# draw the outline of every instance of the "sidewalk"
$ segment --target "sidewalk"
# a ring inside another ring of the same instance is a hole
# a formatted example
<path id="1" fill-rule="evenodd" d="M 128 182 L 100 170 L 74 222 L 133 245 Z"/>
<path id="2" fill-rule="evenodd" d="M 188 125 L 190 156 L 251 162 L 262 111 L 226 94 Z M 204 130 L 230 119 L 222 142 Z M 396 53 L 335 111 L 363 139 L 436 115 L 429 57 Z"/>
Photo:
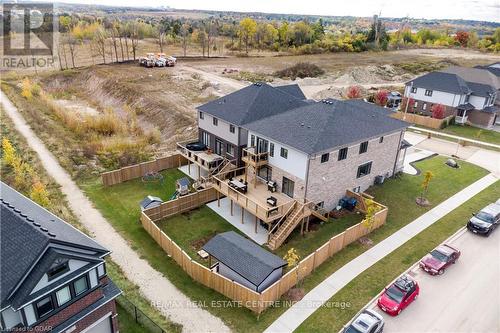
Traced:
<path id="1" fill-rule="evenodd" d="M 25 138 L 32 150 L 36 151 L 47 173 L 61 186 L 61 190 L 66 196 L 71 209 L 82 223 L 93 235 L 97 242 L 112 251 L 111 257 L 121 268 L 129 280 L 138 286 L 140 291 L 147 300 L 156 305 L 158 310 L 170 320 L 183 325 L 183 332 L 228 332 L 229 328 L 218 318 L 214 316 L 207 311 L 197 306 L 174 286 L 170 281 L 152 267 L 134 251 L 129 243 L 119 234 L 113 228 L 93 205 L 62 167 L 54 156 L 32 130 L 17 109 L 4 93 L 0 90 L 0 101 L 6 113 L 13 122 L 17 131 Z"/>
<path id="2" fill-rule="evenodd" d="M 478 193 L 497 181 L 497 177 L 492 174 L 489 174 L 457 193 L 404 227 L 371 248 L 348 263 L 335 272 L 309 292 L 304 298 L 289 309 L 265 330 L 265 332 L 272 333 L 293 332 L 303 322 L 327 301 L 361 273 L 405 243 L 419 233 L 446 215 Z"/>

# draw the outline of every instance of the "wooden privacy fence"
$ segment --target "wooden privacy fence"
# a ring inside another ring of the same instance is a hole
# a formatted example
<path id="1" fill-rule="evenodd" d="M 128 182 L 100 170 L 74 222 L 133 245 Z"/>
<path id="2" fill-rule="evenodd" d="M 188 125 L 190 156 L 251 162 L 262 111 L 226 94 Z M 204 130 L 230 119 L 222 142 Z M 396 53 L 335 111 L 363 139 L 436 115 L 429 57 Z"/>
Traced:
<path id="1" fill-rule="evenodd" d="M 266 290 L 260 293 L 254 291 L 234 281 L 230 280 L 195 261 L 153 222 L 189 209 L 197 204 L 201 205 L 206 199 L 207 201 L 217 194 L 208 191 L 216 191 L 212 189 L 208 189 L 203 191 L 168 202 L 164 203 L 160 206 L 145 210 L 141 214 L 141 222 L 144 228 L 164 251 L 173 258 L 182 269 L 194 280 L 214 290 L 246 307 L 255 313 L 259 314 L 278 300 L 284 294 L 293 287 L 302 279 L 310 274 L 325 261 L 359 238 L 368 234 L 385 223 L 388 211 L 387 207 L 375 202 L 381 209 L 373 216 L 373 221 L 368 228 L 364 223 L 359 223 L 347 229 L 343 232 L 333 237 L 315 251 L 305 258 L 301 260 L 299 264 L 288 272 Z M 358 202 L 364 202 L 364 197 L 360 195 Z M 328 223 L 335 223 L 334 220 Z M 169 204 L 176 201 L 178 203 Z M 186 201 L 178 201 L 184 199 Z"/>
<path id="2" fill-rule="evenodd" d="M 192 210 L 200 206 L 217 199 L 217 190 L 213 188 L 207 188 L 185 196 L 181 196 L 176 199 L 164 202 L 158 206 L 148 209 L 147 212 L 148 217 L 154 222 L 156 222 L 162 219 L 170 217 L 174 215 Z"/>
<path id="3" fill-rule="evenodd" d="M 402 120 L 405 118 L 404 120 L 410 123 L 412 123 L 426 127 L 435 129 L 439 129 L 443 128 L 444 124 L 448 125 L 450 120 L 455 116 L 449 116 L 442 119 L 438 119 L 427 116 L 423 116 L 411 113 L 406 113 L 406 118 L 404 112 L 396 112 L 391 115 L 394 118 Z"/>
<path id="4" fill-rule="evenodd" d="M 153 160 L 111 171 L 102 173 L 101 175 L 102 181 L 105 186 L 109 186 L 117 184 L 144 176 L 147 172 L 157 172 L 187 164 L 187 159 L 180 154 L 175 154 Z"/>

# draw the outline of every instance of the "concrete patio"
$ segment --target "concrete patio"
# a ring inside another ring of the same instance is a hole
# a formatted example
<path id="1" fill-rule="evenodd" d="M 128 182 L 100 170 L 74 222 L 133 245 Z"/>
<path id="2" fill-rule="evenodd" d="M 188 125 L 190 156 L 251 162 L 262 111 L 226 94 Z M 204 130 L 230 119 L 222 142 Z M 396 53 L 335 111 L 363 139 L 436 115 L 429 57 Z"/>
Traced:
<path id="1" fill-rule="evenodd" d="M 233 214 L 231 217 L 230 199 L 226 198 L 220 199 L 220 208 L 218 205 L 216 200 L 207 204 L 207 206 L 247 236 L 258 244 L 261 245 L 265 244 L 267 241 L 268 234 L 266 229 L 261 226 L 259 222 L 257 225 L 257 234 L 255 231 L 255 216 L 246 211 L 236 204 L 233 205 Z M 242 225 L 242 210 L 243 212 L 243 223 Z"/>
<path id="2" fill-rule="evenodd" d="M 200 175 L 199 174 L 199 169 L 201 172 L 201 176 L 205 177 L 208 175 L 208 171 L 198 167 L 196 164 L 191 163 L 190 167 L 189 165 L 184 165 L 178 168 L 178 170 L 179 170 L 194 180 L 198 180 Z"/>

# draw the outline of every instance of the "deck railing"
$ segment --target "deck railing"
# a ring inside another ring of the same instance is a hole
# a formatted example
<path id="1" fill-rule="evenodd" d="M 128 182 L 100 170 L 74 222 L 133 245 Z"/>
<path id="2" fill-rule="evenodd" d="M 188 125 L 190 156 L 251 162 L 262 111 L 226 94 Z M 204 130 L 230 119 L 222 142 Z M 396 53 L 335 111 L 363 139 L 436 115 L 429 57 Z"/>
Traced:
<path id="1" fill-rule="evenodd" d="M 211 186 L 227 197 L 235 202 L 246 210 L 260 219 L 267 223 L 271 222 L 283 216 L 294 202 L 294 200 L 291 200 L 282 204 L 272 207 L 261 204 L 249 196 L 229 186 L 228 180 L 233 177 L 240 176 L 242 175 L 245 168 L 244 167 L 224 172 L 223 172 L 211 177 Z M 252 191 L 251 185 L 248 185 L 248 190 Z"/>
<path id="2" fill-rule="evenodd" d="M 259 166 L 264 165 L 268 163 L 269 153 L 267 152 L 257 153 L 256 151 L 256 147 L 247 147 L 242 150 L 242 161 L 248 164 L 250 164 L 254 166 Z"/>

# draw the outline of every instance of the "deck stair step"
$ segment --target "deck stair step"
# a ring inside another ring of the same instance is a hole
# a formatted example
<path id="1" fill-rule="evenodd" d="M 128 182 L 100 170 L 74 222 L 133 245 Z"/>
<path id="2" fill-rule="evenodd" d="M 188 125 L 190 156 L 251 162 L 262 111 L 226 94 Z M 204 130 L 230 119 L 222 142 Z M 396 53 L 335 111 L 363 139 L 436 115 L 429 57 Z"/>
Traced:
<path id="1" fill-rule="evenodd" d="M 270 238 L 267 245 L 271 250 L 275 250 L 280 246 L 303 219 L 305 214 L 304 210 L 305 206 L 296 202 L 294 207 L 286 217 L 285 221 L 278 228 Z"/>

